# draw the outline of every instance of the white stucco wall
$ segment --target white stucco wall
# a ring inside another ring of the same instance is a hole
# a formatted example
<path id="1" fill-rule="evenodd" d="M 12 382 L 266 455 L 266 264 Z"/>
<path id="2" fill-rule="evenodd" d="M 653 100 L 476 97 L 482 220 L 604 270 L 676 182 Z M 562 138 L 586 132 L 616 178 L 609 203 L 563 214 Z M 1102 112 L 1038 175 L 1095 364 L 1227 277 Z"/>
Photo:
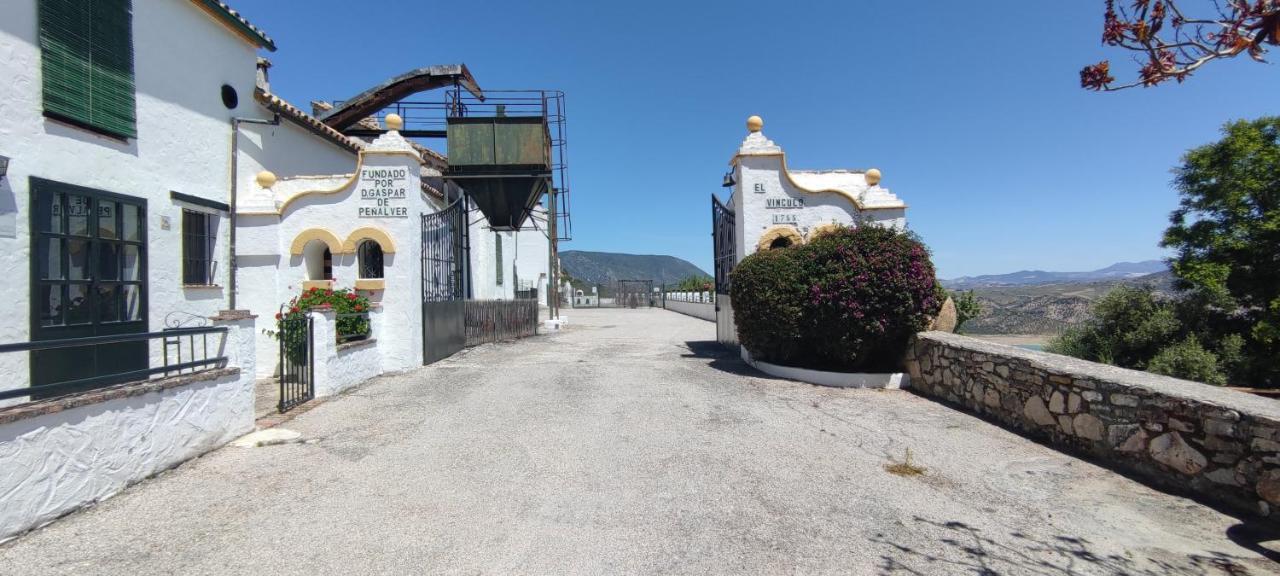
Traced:
<path id="1" fill-rule="evenodd" d="M 28 179 L 32 176 L 147 199 L 149 327 L 160 330 L 167 314 L 175 312 L 207 316 L 226 306 L 222 288 L 183 288 L 181 273 L 181 203 L 169 199 L 172 191 L 226 203 L 229 192 L 230 117 L 253 109 L 256 49 L 186 0 L 137 0 L 133 2 L 137 138 L 122 142 L 42 117 L 41 55 L 37 44 L 37 0 L 12 0 L 0 3 L 0 117 L 0 154 L 12 158 L 7 176 L 0 178 L 0 274 L 15 291 L 20 320 L 0 323 L 0 342 L 28 341 L 30 236 Z M 13 376 L 0 384 L 3 388 L 27 386 L 26 354 L 0 354 L 0 370 Z M 222 218 L 218 227 L 216 283 L 225 287 L 227 220 Z M 224 83 L 236 88 L 240 102 L 237 111 L 224 108 L 219 91 Z"/>
<path id="2" fill-rule="evenodd" d="M 384 231 L 394 242 L 395 253 L 384 254 L 383 289 L 364 293 L 381 306 L 384 314 L 401 320 L 387 325 L 386 335 L 377 345 L 387 370 L 400 370 L 421 364 L 421 215 L 439 210 L 441 202 L 421 192 L 418 156 L 396 132 L 378 139 L 363 153 L 362 168 L 374 170 L 380 168 L 405 170 L 406 198 L 393 201 L 394 206 L 406 208 L 406 217 L 359 217 L 359 208 L 371 206 L 371 201 L 360 197 L 361 181 L 350 174 L 327 176 L 299 176 L 283 178 L 269 190 L 252 183 L 240 208 L 239 248 L 240 274 L 239 306 L 261 312 L 264 317 L 273 317 L 280 305 L 301 292 L 307 278 L 305 257 L 289 253 L 295 238 L 309 229 L 323 229 L 343 241 L 359 228 L 370 227 Z M 341 254 L 335 251 L 332 258 L 333 288 L 354 288 L 358 276 L 357 257 L 354 253 Z M 259 365 L 259 376 L 269 376 L 275 372 L 277 343 L 272 336 L 260 332 L 257 346 L 264 359 Z"/>
<path id="3" fill-rule="evenodd" d="M 681 301 L 669 299 L 665 303 L 664 307 L 668 310 L 712 322 L 716 322 L 715 304 L 710 302 L 699 302 Z"/>
<path id="4" fill-rule="evenodd" d="M 49 522 L 75 509 L 110 497 L 127 486 L 215 448 L 254 429 L 253 319 L 221 323 L 229 328 L 226 338 L 221 344 L 230 366 L 239 366 L 243 370 L 219 378 L 68 409 L 0 425 L 0 541 Z"/>
<path id="5" fill-rule="evenodd" d="M 383 329 L 380 321 L 370 318 L 374 329 L 369 340 L 343 346 L 336 344 L 336 314 L 331 311 L 316 311 L 311 314 L 314 328 L 314 352 L 317 363 L 315 374 L 315 392 L 317 397 L 324 397 L 338 394 L 382 373 L 382 355 L 377 338 L 379 329 Z M 380 315 L 380 310 L 370 315 Z"/>
<path id="6" fill-rule="evenodd" d="M 515 236 L 517 250 L 515 266 L 521 283 L 537 285 L 538 291 L 538 300 L 541 306 L 546 306 L 547 300 L 548 279 L 550 262 L 549 257 L 549 242 L 546 232 L 547 227 L 545 210 L 535 209 L 531 222 L 527 222 Z"/>
<path id="7" fill-rule="evenodd" d="M 759 240 L 769 229 L 777 226 L 792 227 L 805 239 L 815 227 L 828 223 L 852 226 L 864 222 L 904 229 L 906 225 L 906 205 L 884 187 L 868 185 L 863 171 L 836 170 L 824 171 L 788 171 L 785 154 L 781 147 L 766 138 L 762 132 L 753 132 L 746 138 L 732 160 L 735 182 L 731 200 L 735 214 L 737 257 L 739 261 L 756 251 Z M 851 198 L 858 198 L 862 209 Z"/>

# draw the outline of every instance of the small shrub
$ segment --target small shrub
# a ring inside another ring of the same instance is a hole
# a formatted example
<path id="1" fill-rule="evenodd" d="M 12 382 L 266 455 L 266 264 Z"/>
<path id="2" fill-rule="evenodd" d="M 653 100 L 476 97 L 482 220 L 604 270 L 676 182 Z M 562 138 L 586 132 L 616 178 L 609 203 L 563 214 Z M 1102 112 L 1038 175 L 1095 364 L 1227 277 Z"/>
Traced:
<path id="1" fill-rule="evenodd" d="M 734 269 L 731 294 L 740 341 L 754 357 L 771 362 L 817 369 L 884 372 L 898 370 L 910 336 L 926 327 L 930 316 L 938 312 L 944 293 L 939 290 L 928 251 L 914 236 L 888 228 L 868 225 L 829 232 L 802 246 L 759 252 L 746 258 Z"/>
<path id="2" fill-rule="evenodd" d="M 799 260 L 793 257 L 791 250 L 772 250 L 754 254 L 746 258 L 735 267 L 732 273 L 731 298 L 740 341 L 755 357 L 769 361 L 783 361 L 794 357 L 800 352 L 803 339 L 801 322 L 806 293 Z"/>
<path id="3" fill-rule="evenodd" d="M 338 340 L 366 338 L 370 333 L 371 327 L 368 317 L 343 315 L 367 312 L 371 308 L 369 299 L 350 289 L 325 289 L 311 288 L 292 298 L 275 316 L 277 323 L 276 331 L 268 333 L 279 340 L 283 331 L 280 326 L 286 322 L 297 322 L 304 318 L 307 312 L 315 308 L 330 306 L 338 316 L 336 322 L 336 336 Z M 300 364 L 305 362 L 305 336 L 299 331 L 290 331 L 291 338 L 286 344 L 286 352 L 292 361 Z"/>
<path id="4" fill-rule="evenodd" d="M 1205 349 L 1192 334 L 1183 340 L 1164 348 L 1153 357 L 1147 365 L 1147 370 L 1154 373 L 1221 386 L 1227 383 L 1225 375 L 1220 370 L 1217 356 L 1212 352 Z"/>

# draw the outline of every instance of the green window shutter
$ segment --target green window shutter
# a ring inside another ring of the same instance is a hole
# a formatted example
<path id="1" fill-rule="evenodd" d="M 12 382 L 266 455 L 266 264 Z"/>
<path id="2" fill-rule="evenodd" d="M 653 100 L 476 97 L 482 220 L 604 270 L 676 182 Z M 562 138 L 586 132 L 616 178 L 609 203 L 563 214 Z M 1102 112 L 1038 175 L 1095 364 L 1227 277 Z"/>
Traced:
<path id="1" fill-rule="evenodd" d="M 121 137 L 136 137 L 136 123 L 131 14 L 131 0 L 40 0 L 39 18 L 45 113 Z"/>

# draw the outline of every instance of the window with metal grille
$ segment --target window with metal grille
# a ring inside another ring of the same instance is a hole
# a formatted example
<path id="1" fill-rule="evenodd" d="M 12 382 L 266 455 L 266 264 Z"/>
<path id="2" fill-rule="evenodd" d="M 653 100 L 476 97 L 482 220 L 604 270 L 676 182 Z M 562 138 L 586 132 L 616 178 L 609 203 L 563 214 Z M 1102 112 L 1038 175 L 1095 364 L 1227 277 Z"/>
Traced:
<path id="1" fill-rule="evenodd" d="M 189 285 L 211 285 L 215 283 L 216 262 L 213 257 L 217 228 L 217 215 L 189 210 L 183 210 L 183 283 Z"/>
<path id="2" fill-rule="evenodd" d="M 136 137 L 136 113 L 131 0 L 39 0 L 39 38 L 42 60 L 43 106 L 45 115 L 105 134 L 123 138 Z"/>
<path id="3" fill-rule="evenodd" d="M 365 240 L 360 243 L 357 249 L 357 253 L 359 269 L 359 278 L 370 279 L 379 279 L 383 278 L 384 261 L 382 248 L 377 242 L 370 240 Z"/>
<path id="4" fill-rule="evenodd" d="M 495 236 L 496 280 L 496 286 L 502 286 L 504 281 L 503 272 L 503 246 L 502 237 L 499 232 L 494 232 Z"/>

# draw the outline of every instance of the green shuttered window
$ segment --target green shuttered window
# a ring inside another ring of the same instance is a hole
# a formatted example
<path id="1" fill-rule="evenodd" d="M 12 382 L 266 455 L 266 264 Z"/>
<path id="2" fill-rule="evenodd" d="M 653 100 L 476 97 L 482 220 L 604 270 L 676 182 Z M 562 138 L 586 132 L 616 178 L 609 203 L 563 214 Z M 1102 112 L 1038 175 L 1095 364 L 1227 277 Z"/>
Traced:
<path id="1" fill-rule="evenodd" d="M 39 0 L 39 34 L 42 57 L 44 111 L 46 115 L 119 137 L 136 137 L 136 124 L 131 0 Z"/>

